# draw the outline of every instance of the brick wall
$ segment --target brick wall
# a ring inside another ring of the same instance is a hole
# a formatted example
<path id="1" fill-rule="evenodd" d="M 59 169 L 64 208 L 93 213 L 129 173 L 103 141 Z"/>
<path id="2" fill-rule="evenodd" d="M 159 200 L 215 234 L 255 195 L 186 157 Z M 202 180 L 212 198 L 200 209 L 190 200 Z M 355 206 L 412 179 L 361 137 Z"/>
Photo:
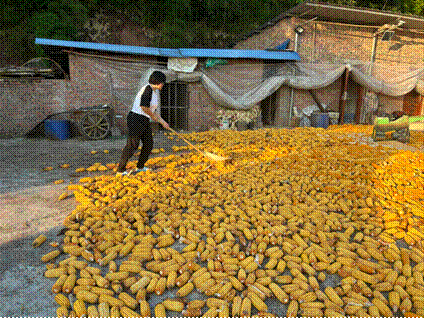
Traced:
<path id="1" fill-rule="evenodd" d="M 195 131 L 204 131 L 208 130 L 213 127 L 218 127 L 218 124 L 216 122 L 216 117 L 219 107 L 215 102 L 210 96 L 207 91 L 199 81 L 194 83 L 189 83 L 188 87 L 189 93 L 188 125 L 188 130 Z"/>
<path id="2" fill-rule="evenodd" d="M 329 109 L 332 111 L 338 111 L 339 107 L 340 94 L 341 84 L 341 77 L 338 80 L 326 87 L 314 90 L 315 94 L 321 103 L 327 105 L 327 109 Z M 293 102 L 293 106 L 302 109 L 309 106 L 316 104 L 311 95 L 307 90 L 297 90 L 296 88 Z"/>
<path id="3" fill-rule="evenodd" d="M 292 19 L 287 19 L 283 22 L 279 22 L 276 26 L 263 29 L 261 33 L 251 36 L 235 45 L 233 49 L 263 49 L 272 48 L 282 43 L 289 38 L 292 41 L 289 45 L 289 49 L 293 49 L 294 31 L 293 25 L 295 25 L 294 18 L 290 18 Z"/>
<path id="4" fill-rule="evenodd" d="M 293 29 L 301 23 L 304 31 L 298 38 L 298 52 L 303 62 L 329 63 L 364 62 L 369 62 L 371 58 L 373 45 L 373 34 L 375 28 L 316 22 L 304 23 L 307 21 L 294 17 L 286 18 L 237 44 L 234 48 L 241 49 L 263 49 L 272 47 L 281 43 L 287 39 L 292 40 L 288 49 L 294 49 L 295 34 Z M 379 74 L 373 74 L 378 78 L 383 79 L 393 75 L 398 76 L 397 67 L 404 64 L 419 65 L 424 65 L 424 35 L 403 30 L 396 30 L 394 35 L 390 41 L 381 41 L 381 36 L 378 40 L 375 57 L 375 62 L 383 66 L 378 69 Z M 333 110 L 338 110 L 341 87 L 341 78 L 334 83 L 316 92 L 322 103 L 326 104 Z M 380 104 L 384 107 L 384 111 L 389 113 L 396 110 L 403 110 L 403 97 L 392 97 L 378 94 Z M 295 90 L 294 99 L 294 106 L 302 108 L 315 104 L 308 91 Z M 352 100 L 357 100 L 357 89 L 349 91 Z"/>
<path id="5" fill-rule="evenodd" d="M 73 85 L 77 90 L 76 95 L 71 96 L 70 103 L 79 107 L 84 105 L 80 103 L 91 105 L 106 103 L 111 101 L 111 95 L 109 78 L 103 74 L 99 74 L 98 71 L 87 63 L 87 60 L 82 59 L 78 56 L 70 54 L 69 57 L 70 75 L 70 79 Z"/>
<path id="6" fill-rule="evenodd" d="M 109 86 L 97 76 L 90 71 L 89 67 L 80 63 L 70 63 L 70 72 L 71 80 L 45 79 L 34 79 L 28 78 L 22 79 L 0 79 L 0 136 L 5 137 L 11 137 L 22 136 L 28 132 L 49 115 L 76 109 L 82 107 L 89 107 L 113 102 Z M 117 107 L 116 113 L 127 113 L 127 106 L 121 103 L 116 103 Z M 116 124 L 124 128 L 125 124 L 124 120 L 117 119 Z M 67 114 L 60 117 L 66 119 L 74 119 L 78 117 Z"/>
<path id="7" fill-rule="evenodd" d="M 270 48 L 282 43 L 287 39 L 292 40 L 288 49 L 294 49 L 294 43 L 295 37 L 294 28 L 301 23 L 305 31 L 299 36 L 298 45 L 298 52 L 302 58 L 302 62 L 342 62 L 352 60 L 367 62 L 370 61 L 373 43 L 373 34 L 375 28 L 344 25 L 315 22 L 305 23 L 307 21 L 293 17 L 284 19 L 280 21 L 275 25 L 271 26 L 239 43 L 233 48 L 240 49 L 261 49 Z M 383 41 L 379 38 L 376 51 L 376 62 L 388 65 L 393 65 L 397 63 L 424 64 L 424 33 L 415 33 L 398 29 L 390 41 Z"/>
<path id="8" fill-rule="evenodd" d="M 223 90 L 229 93 L 236 91 L 243 91 L 254 87 L 254 82 L 259 82 L 263 75 L 263 61 L 242 59 L 230 59 L 227 65 L 217 67 L 206 70 L 206 75 L 211 76 L 211 79 L 215 81 L 221 86 Z M 189 107 L 188 126 L 189 130 L 202 131 L 208 130 L 212 128 L 217 128 L 219 125 L 216 118 L 219 110 L 222 109 L 212 98 L 204 87 L 200 81 L 193 83 L 189 83 Z"/>
<path id="9" fill-rule="evenodd" d="M 126 130 L 126 116 L 131 107 L 132 99 L 136 96 L 129 96 L 129 100 L 124 101 L 118 97 L 114 97 L 111 93 L 110 85 L 108 77 L 100 75 L 87 60 L 71 54 L 70 59 L 70 80 L 38 79 L 14 79 L 0 80 L 0 137 L 12 137 L 21 136 L 28 132 L 49 115 L 82 107 L 87 107 L 104 104 L 113 105 L 115 114 L 123 117 L 114 117 L 114 123 L 124 134 Z M 218 125 L 215 121 L 217 112 L 219 108 L 200 82 L 188 83 L 189 97 L 189 130 L 207 130 Z M 118 84 L 121 89 L 125 89 L 134 79 L 128 79 L 128 83 L 122 78 L 123 82 Z M 74 119 L 79 118 L 68 114 L 60 118 L 67 119 Z M 141 61 L 152 62 L 152 59 L 140 57 Z M 135 57 L 127 57 L 133 60 Z"/>
<path id="10" fill-rule="evenodd" d="M 116 58 L 116 63 L 112 60 L 102 59 L 94 56 L 87 58 L 86 56 L 74 54 L 69 54 L 70 74 L 70 78 L 73 84 L 78 87 L 78 90 L 82 95 L 86 104 L 92 105 L 108 103 L 113 105 L 115 114 L 119 116 L 114 118 L 114 125 L 119 128 L 125 134 L 127 129 L 126 122 L 126 116 L 130 110 L 138 88 L 140 78 L 142 74 L 142 69 L 140 72 L 131 69 L 131 63 L 127 71 L 121 62 L 129 61 L 127 63 L 136 62 L 134 63 L 143 62 L 154 65 L 157 61 L 156 57 L 131 55 L 119 55 L 103 53 L 101 56 Z M 111 77 L 113 77 L 114 84 L 113 93 L 111 87 Z M 103 65 L 108 67 L 103 69 Z"/>
<path id="11" fill-rule="evenodd" d="M 51 114 L 67 110 L 66 92 L 70 83 L 65 80 L 51 80 L 29 79 L 25 80 L 19 79 L 2 79 L 0 83 L 0 136 L 19 136 L 24 134 L 30 130 L 38 123 Z"/>
<path id="12" fill-rule="evenodd" d="M 121 115 L 121 118 L 114 118 L 114 124 L 124 133 L 126 129 L 126 115 L 130 109 L 135 93 L 131 95 L 125 100 L 112 94 L 110 83 L 110 78 L 107 74 L 96 68 L 95 64 L 90 62 L 90 60 L 74 54 L 69 54 L 70 80 L 42 79 L 0 79 L 0 136 L 6 137 L 21 136 L 28 132 L 49 115 L 65 111 L 73 110 L 83 107 L 89 107 L 106 104 L 113 106 L 116 115 Z M 136 91 L 140 74 L 135 73 L 126 78 L 120 75 L 119 89 L 125 90 L 132 89 Z M 137 60 L 150 63 L 155 62 L 156 58 L 127 56 L 119 56 L 119 59 Z M 69 115 L 63 115 L 63 119 L 74 119 L 79 117 Z"/>

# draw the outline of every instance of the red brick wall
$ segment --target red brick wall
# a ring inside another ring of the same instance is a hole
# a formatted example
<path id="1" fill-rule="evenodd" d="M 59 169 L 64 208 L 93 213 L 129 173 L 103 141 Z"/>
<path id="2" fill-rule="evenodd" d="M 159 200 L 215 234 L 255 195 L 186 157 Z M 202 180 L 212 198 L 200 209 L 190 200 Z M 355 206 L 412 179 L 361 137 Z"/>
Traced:
<path id="1" fill-rule="evenodd" d="M 252 36 L 237 44 L 234 48 L 239 49 L 261 49 L 270 48 L 288 39 L 292 40 L 288 49 L 294 49 L 294 43 L 295 37 L 294 28 L 301 23 L 304 31 L 299 37 L 298 51 L 302 59 L 302 62 L 342 62 L 348 60 L 356 60 L 366 62 L 370 61 L 372 50 L 374 28 L 322 23 L 316 22 L 304 23 L 307 21 L 297 18 L 286 18 L 276 24 L 265 29 L 260 33 Z M 397 29 L 391 41 L 381 41 L 380 37 L 377 44 L 376 57 L 376 62 L 390 65 L 397 63 L 422 64 L 424 61 L 424 34 L 411 32 Z"/>
<path id="2" fill-rule="evenodd" d="M 384 111 L 388 113 L 392 113 L 394 111 L 402 111 L 403 109 L 403 102 L 404 98 L 403 96 L 397 97 L 392 97 L 380 94 L 378 94 L 379 103 Z"/>
<path id="3" fill-rule="evenodd" d="M 303 62 L 321 62 L 340 63 L 360 61 L 369 63 L 372 53 L 374 28 L 352 26 L 314 22 L 308 23 L 304 20 L 292 17 L 284 19 L 273 26 L 269 27 L 237 44 L 234 48 L 241 49 L 262 49 L 272 47 L 285 41 L 288 37 L 291 41 L 289 49 L 294 49 L 295 34 L 293 29 L 301 23 L 305 31 L 298 37 L 298 51 Z M 375 61 L 385 67 L 379 69 L 380 74 L 376 74 L 378 78 L 385 78 L 391 74 L 397 75 L 396 66 L 408 64 L 415 65 L 422 65 L 424 61 L 424 34 L 420 34 L 397 29 L 391 41 L 382 41 L 378 38 Z M 322 103 L 326 104 L 333 110 L 338 110 L 341 87 L 341 78 L 339 80 L 325 88 L 320 89 L 316 92 Z M 403 106 L 403 97 L 392 97 L 379 94 L 379 100 L 385 112 L 389 113 L 396 110 L 401 110 Z M 294 106 L 302 108 L 315 104 L 308 91 L 295 90 L 294 99 Z M 355 90 L 350 94 L 357 95 Z M 356 96 L 352 96 L 355 100 Z"/>

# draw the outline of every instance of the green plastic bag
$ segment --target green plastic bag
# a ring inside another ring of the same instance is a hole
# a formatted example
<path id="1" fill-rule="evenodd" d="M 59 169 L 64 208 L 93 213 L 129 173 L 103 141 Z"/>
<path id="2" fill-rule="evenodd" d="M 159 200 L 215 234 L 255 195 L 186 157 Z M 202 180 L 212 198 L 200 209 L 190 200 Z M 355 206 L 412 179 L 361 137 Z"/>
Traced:
<path id="1" fill-rule="evenodd" d="M 213 67 L 217 65 L 224 65 L 228 63 L 228 61 L 223 59 L 213 58 L 208 58 L 205 65 L 208 69 L 208 67 Z"/>

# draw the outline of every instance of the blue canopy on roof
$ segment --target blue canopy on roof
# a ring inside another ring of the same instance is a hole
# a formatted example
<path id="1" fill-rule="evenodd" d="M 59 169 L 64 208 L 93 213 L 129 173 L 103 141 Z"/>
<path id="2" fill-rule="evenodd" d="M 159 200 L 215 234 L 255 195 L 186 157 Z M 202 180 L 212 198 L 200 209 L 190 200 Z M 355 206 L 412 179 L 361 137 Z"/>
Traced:
<path id="1" fill-rule="evenodd" d="M 261 59 L 284 60 L 300 61 L 300 57 L 297 52 L 291 51 L 246 50 L 232 49 L 187 48 L 160 48 L 122 45 L 101 43 L 85 42 L 58 40 L 41 38 L 35 38 L 35 44 L 53 46 L 73 48 L 87 49 L 120 53 L 169 57 L 186 57 L 209 58 L 238 58 Z"/>

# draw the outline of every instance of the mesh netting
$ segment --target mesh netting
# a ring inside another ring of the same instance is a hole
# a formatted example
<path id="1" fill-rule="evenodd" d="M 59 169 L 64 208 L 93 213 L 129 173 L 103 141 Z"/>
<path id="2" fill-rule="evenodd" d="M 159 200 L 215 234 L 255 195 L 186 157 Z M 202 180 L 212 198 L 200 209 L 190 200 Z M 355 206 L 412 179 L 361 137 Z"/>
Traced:
<path id="1" fill-rule="evenodd" d="M 387 66 L 367 63 L 343 64 L 281 63 L 243 63 L 231 61 L 224 65 L 216 65 L 212 67 L 200 67 L 199 71 L 191 73 L 172 71 L 163 66 L 139 62 L 118 61 L 97 57 L 77 56 L 78 59 L 86 59 L 83 65 L 89 65 L 91 71 L 107 85 L 109 86 L 112 94 L 126 105 L 130 106 L 136 93 L 140 87 L 147 83 L 150 75 L 154 70 L 160 70 L 166 74 L 168 83 L 175 80 L 190 82 L 200 81 L 217 104 L 226 108 L 248 110 L 273 93 L 283 84 L 293 88 L 306 90 L 323 88 L 331 84 L 343 75 L 346 69 L 351 70 L 350 75 L 353 80 L 373 92 L 391 96 L 401 96 L 414 89 L 421 94 L 424 94 L 424 67 L 407 65 Z"/>
<path id="2" fill-rule="evenodd" d="M 416 88 L 419 80 L 424 74 L 424 68 L 422 67 L 407 65 L 388 66 L 379 64 L 366 63 L 358 65 L 352 65 L 352 75 L 355 82 L 376 93 L 379 93 L 390 96 L 401 96 L 406 94 Z"/>

